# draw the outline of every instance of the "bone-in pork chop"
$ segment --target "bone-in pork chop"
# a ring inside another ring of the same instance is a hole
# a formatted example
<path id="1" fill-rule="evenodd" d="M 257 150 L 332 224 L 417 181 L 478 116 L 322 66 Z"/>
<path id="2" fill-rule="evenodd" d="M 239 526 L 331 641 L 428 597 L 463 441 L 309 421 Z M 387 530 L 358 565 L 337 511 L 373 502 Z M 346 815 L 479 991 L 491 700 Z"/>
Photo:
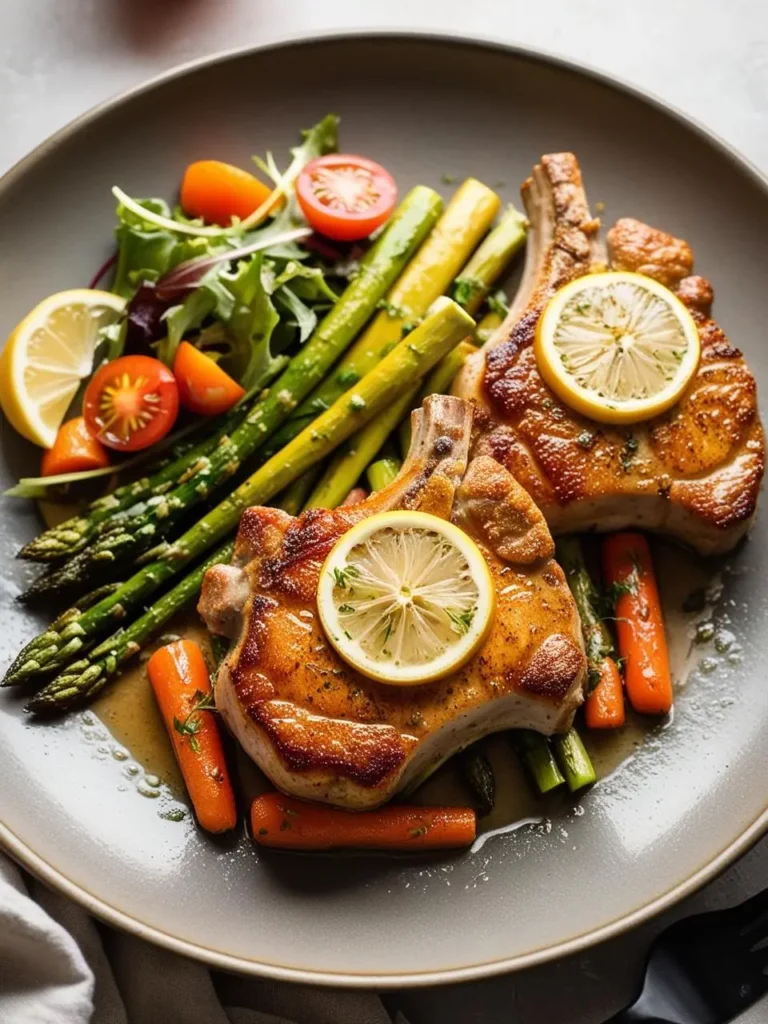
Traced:
<path id="1" fill-rule="evenodd" d="M 397 481 L 361 503 L 333 510 L 310 510 L 296 519 L 277 509 L 258 507 L 247 510 L 242 518 L 232 565 L 212 568 L 206 575 L 199 608 L 210 630 L 235 641 L 219 671 L 215 700 L 224 720 L 249 755 L 280 789 L 298 796 L 357 809 L 370 808 L 417 784 L 453 753 L 490 732 L 523 726 L 549 734 L 567 729 L 582 698 L 585 667 L 579 619 L 562 571 L 553 560 L 553 543 L 544 519 L 529 497 L 502 466 L 486 456 L 468 460 L 472 418 L 472 404 L 445 396 L 432 396 L 414 416 L 412 449 Z M 454 521 L 477 542 L 488 562 L 497 592 L 497 605 L 491 633 L 478 653 L 458 672 L 430 685 L 402 687 L 377 683 L 361 675 L 340 659 L 325 637 L 317 614 L 316 593 L 322 564 L 336 540 L 363 517 L 394 508 L 417 509 Z"/>
<path id="2" fill-rule="evenodd" d="M 634 527 L 667 533 L 706 555 L 728 551 L 745 534 L 753 517 L 764 466 L 764 434 L 758 415 L 755 381 L 742 356 L 710 316 L 713 289 L 703 278 L 692 276 L 693 256 L 687 243 L 632 219 L 620 220 L 608 234 L 609 268 L 643 273 L 672 288 L 690 309 L 699 330 L 702 352 L 700 366 L 681 401 L 663 416 L 624 429 L 597 423 L 574 412 L 554 395 L 539 375 L 532 345 L 537 322 L 545 303 L 558 288 L 582 274 L 606 269 L 606 261 L 597 241 L 598 223 L 591 217 L 575 156 L 566 153 L 544 156 L 521 189 L 531 227 L 522 288 L 504 322 L 482 351 L 470 358 L 454 385 L 454 393 L 477 403 L 472 453 L 491 455 L 509 469 L 538 504 L 554 534 L 595 529 L 603 531 Z"/>

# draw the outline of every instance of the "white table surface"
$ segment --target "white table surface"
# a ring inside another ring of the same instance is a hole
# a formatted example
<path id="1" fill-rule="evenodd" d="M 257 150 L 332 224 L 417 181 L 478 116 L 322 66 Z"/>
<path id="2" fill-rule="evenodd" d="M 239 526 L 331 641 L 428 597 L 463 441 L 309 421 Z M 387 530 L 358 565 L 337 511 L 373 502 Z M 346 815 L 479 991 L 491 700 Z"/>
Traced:
<path id="1" fill-rule="evenodd" d="M 768 4 L 763 0 L 647 0 L 633 5 L 597 0 L 549 0 L 544 4 L 494 0 L 21 0 L 0 0 L 0 174 L 63 124 L 100 101 L 174 65 L 217 50 L 275 40 L 298 33 L 357 28 L 399 28 L 444 29 L 499 38 L 581 60 L 651 91 L 713 129 L 768 174 Z M 626 1001 L 641 971 L 644 954 L 653 935 L 676 916 L 738 902 L 768 885 L 768 838 L 716 882 L 663 918 L 579 957 L 489 982 L 400 994 L 388 1001 L 404 1010 L 413 1024 L 597 1024 Z M 764 1024 L 768 1019 L 768 1000 L 740 1018 L 741 1024 Z"/>

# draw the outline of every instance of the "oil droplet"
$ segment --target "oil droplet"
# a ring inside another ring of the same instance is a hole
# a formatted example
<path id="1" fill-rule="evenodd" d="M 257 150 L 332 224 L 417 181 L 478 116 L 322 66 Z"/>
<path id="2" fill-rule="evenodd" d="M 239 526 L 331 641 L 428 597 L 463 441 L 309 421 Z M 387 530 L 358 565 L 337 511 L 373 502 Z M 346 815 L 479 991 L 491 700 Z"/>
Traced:
<path id="1" fill-rule="evenodd" d="M 143 796 L 149 798 L 157 798 L 160 794 L 159 789 L 147 785 L 146 780 L 142 779 L 138 783 L 136 788 L 138 793 Z"/>
<path id="2" fill-rule="evenodd" d="M 715 635 L 715 626 L 711 619 L 698 624 L 694 634 L 694 643 L 699 644 L 705 643 L 711 641 Z"/>
<path id="3" fill-rule="evenodd" d="M 138 775 L 139 771 L 139 766 L 134 763 L 132 763 L 125 766 L 125 774 L 131 777 Z"/>
<path id="4" fill-rule="evenodd" d="M 96 720 L 94 716 L 90 712 L 86 712 L 82 715 L 81 720 L 82 724 L 86 726 L 91 726 L 95 724 Z"/>
<path id="5" fill-rule="evenodd" d="M 128 752 L 123 749 L 115 746 L 112 750 L 112 756 L 115 760 L 120 761 L 126 761 L 129 756 Z"/>
<path id="6" fill-rule="evenodd" d="M 734 634 L 729 630 L 721 628 L 716 633 L 714 639 L 714 644 L 715 650 L 719 653 L 725 653 L 731 648 L 734 643 L 736 638 Z"/>
<path id="7" fill-rule="evenodd" d="M 705 674 L 711 674 L 718 666 L 718 660 L 710 657 L 705 657 L 701 659 L 698 667 L 701 672 Z"/>
<path id="8" fill-rule="evenodd" d="M 167 810 L 158 812 L 158 816 L 166 820 L 175 822 L 179 822 L 185 819 L 187 815 L 186 809 L 181 808 L 174 808 Z"/>
<path id="9" fill-rule="evenodd" d="M 155 788 L 159 787 L 161 784 L 161 779 L 157 775 L 151 774 L 146 774 L 144 780 L 148 786 Z"/>

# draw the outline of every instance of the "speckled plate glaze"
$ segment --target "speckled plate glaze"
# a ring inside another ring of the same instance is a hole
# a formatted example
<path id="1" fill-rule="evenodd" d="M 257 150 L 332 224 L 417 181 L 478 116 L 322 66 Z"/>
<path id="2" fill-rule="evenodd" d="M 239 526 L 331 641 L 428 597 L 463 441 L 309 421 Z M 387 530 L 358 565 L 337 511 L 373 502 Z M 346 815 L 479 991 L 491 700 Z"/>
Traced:
<path id="1" fill-rule="evenodd" d="M 468 854 L 415 862 L 377 858 L 313 859 L 255 852 L 244 834 L 219 845 L 198 834 L 188 819 L 174 822 L 177 799 L 142 767 L 139 752 L 118 747 L 93 713 L 42 727 L 25 720 L 16 694 L 0 694 L 0 840 L 26 867 L 106 920 L 152 941 L 231 970 L 317 983 L 384 987 L 444 982 L 488 975 L 562 956 L 628 928 L 703 884 L 748 847 L 767 826 L 768 718 L 766 599 L 768 533 L 762 517 L 745 546 L 721 567 L 708 597 L 720 640 L 694 647 L 699 666 L 677 700 L 674 719 L 644 738 L 577 806 L 560 796 L 537 806 L 534 820 L 494 835 Z M 136 195 L 173 195 L 185 163 L 208 154 L 246 165 L 252 152 L 285 152 L 299 130 L 330 110 L 341 113 L 343 147 L 377 158 L 393 171 L 402 189 L 421 181 L 447 191 L 443 176 L 477 175 L 515 201 L 519 183 L 542 152 L 573 148 L 581 161 L 591 201 L 604 204 L 603 220 L 634 214 L 691 241 L 698 268 L 715 282 L 717 319 L 746 354 L 764 392 L 768 386 L 764 260 L 768 223 L 768 185 L 746 163 L 707 133 L 651 99 L 561 61 L 488 43 L 429 37 L 381 36 L 324 38 L 226 55 L 180 69 L 90 113 L 50 140 L 8 174 L 0 186 L 0 337 L 46 293 L 86 283 L 110 249 L 114 206 L 109 187 L 117 183 Z M 3 656 L 6 662 L 40 624 L 13 602 L 27 571 L 12 555 L 39 527 L 34 507 L 5 500 L 0 539 Z M 37 458 L 7 427 L 1 432 L 3 489 Z M 502 776 L 513 761 L 505 740 L 498 738 L 493 751 Z M 685 656 L 691 624 L 681 624 L 677 645 Z M 664 576 L 683 593 L 665 552 Z M 512 774 L 502 787 L 523 787 Z M 504 810 L 491 831 L 510 821 Z"/>

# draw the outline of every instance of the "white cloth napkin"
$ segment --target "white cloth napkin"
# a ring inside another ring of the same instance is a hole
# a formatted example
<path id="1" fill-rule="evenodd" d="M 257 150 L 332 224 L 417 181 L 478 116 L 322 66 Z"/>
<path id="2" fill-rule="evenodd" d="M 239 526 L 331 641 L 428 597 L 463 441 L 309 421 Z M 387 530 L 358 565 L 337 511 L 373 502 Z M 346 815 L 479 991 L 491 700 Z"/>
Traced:
<path id="1" fill-rule="evenodd" d="M 369 993 L 321 989 L 218 974 L 214 977 L 204 966 L 98 924 L 77 905 L 26 876 L 5 856 L 0 853 L 0 1023 L 5 1024 L 393 1024 L 379 997 Z M 399 1014 L 394 1024 L 408 1024 Z"/>

